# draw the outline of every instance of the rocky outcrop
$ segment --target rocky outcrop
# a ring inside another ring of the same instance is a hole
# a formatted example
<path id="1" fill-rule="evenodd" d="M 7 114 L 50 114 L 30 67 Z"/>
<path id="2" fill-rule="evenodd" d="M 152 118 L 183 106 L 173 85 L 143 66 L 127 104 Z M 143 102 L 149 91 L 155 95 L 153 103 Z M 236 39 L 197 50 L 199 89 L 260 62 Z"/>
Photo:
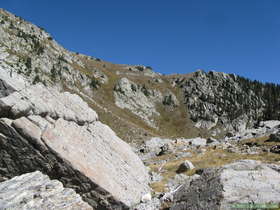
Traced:
<path id="1" fill-rule="evenodd" d="M 164 94 L 163 101 L 162 103 L 165 105 L 173 107 L 175 107 L 179 106 L 180 103 L 176 97 L 175 94 L 170 91 L 166 91 L 168 92 Z"/>
<path id="2" fill-rule="evenodd" d="M 280 200 L 280 193 L 279 189 L 280 183 L 280 173 L 267 165 L 258 161 L 248 160 L 243 160 L 225 166 L 220 168 L 210 169 L 205 169 L 199 178 L 179 189 L 176 193 L 174 197 L 175 202 L 171 209 L 174 210 L 193 209 L 198 210 L 215 209 L 219 209 L 223 210 L 232 209 L 234 205 L 241 203 L 242 204 L 246 203 L 251 204 L 279 204 Z"/>
<path id="3" fill-rule="evenodd" d="M 137 74 L 129 74 L 132 75 L 142 75 L 150 77 L 155 77 L 159 76 L 159 74 L 153 71 L 151 67 L 142 65 L 135 65 L 133 66 L 128 66 L 127 69 L 128 70 L 131 72 L 135 72 Z"/>
<path id="4" fill-rule="evenodd" d="M 255 121 L 262 117 L 265 104 L 262 99 L 257 96 L 252 90 L 248 90 L 243 87 L 237 76 L 211 71 L 207 73 L 200 71 L 195 72 L 192 78 L 189 79 L 180 84 L 183 89 L 185 99 L 190 115 L 191 119 L 195 122 L 197 127 L 205 129 L 210 129 L 220 125 L 227 130 L 242 131 L 253 125 Z"/>
<path id="5" fill-rule="evenodd" d="M 145 86 L 135 84 L 126 78 L 121 78 L 116 85 L 114 89 L 115 103 L 118 107 L 123 109 L 127 109 L 142 119 L 149 125 L 156 128 L 155 117 L 161 115 L 157 112 L 155 103 L 163 98 L 162 97 L 161 92 L 152 90 L 148 90 Z"/>
<path id="6" fill-rule="evenodd" d="M 15 90 L 0 99 L 0 175 L 2 180 L 23 174 L 31 171 L 38 170 L 60 181 L 66 186 L 74 189 L 92 206 L 97 209 L 125 209 L 139 202 L 144 194 L 149 192 L 149 177 L 145 167 L 137 155 L 133 153 L 130 146 L 117 137 L 113 131 L 107 126 L 98 121 L 98 116 L 79 96 L 65 92 L 61 93 L 53 88 L 47 88 L 39 84 L 33 85 L 15 72 L 12 76 L 6 75 L 0 78 Z M 4 73 L 7 69 L 1 69 Z"/>
<path id="7" fill-rule="evenodd" d="M 66 188 L 63 187 L 62 183 L 56 180 L 50 180 L 48 176 L 44 175 L 41 172 L 37 171 L 35 172 L 29 173 L 19 176 L 13 178 L 7 181 L 0 183 L 0 209 L 12 209 L 16 210 L 29 209 L 41 209 L 45 210 L 50 209 L 80 210 L 92 210 L 92 207 L 83 201 L 81 197 L 72 189 Z"/>

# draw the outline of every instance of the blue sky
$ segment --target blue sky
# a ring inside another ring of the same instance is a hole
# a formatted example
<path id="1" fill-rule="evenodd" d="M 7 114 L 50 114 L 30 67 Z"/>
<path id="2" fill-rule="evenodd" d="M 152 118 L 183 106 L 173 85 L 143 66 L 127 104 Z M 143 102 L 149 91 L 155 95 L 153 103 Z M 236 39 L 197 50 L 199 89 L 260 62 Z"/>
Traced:
<path id="1" fill-rule="evenodd" d="M 252 79 L 280 83 L 280 0 L 274 0 L 140 0 L 82 0 L 78 1 L 70 0 L 9 0 L 1 2 L 1 7 L 31 22 L 44 28 L 61 44 L 68 49 L 103 59 L 115 63 L 140 64 L 151 66 L 157 71 L 165 74 L 193 72 L 197 69 L 212 70 L 238 74 Z"/>

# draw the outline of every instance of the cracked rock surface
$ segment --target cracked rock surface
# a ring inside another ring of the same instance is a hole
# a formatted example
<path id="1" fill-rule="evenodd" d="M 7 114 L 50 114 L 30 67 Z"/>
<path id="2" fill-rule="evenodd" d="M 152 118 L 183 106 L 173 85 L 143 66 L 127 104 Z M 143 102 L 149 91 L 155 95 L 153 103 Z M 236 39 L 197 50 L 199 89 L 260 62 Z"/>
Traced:
<path id="1" fill-rule="evenodd" d="M 48 176 L 44 175 L 41 172 L 37 171 L 35 172 L 29 173 L 19 176 L 13 178 L 4 182 L 0 183 L 0 209 L 29 210 L 35 210 L 40 209 L 44 210 L 51 209 L 78 210 L 92 210 L 92 207 L 82 200 L 82 199 L 73 189 L 65 188 L 63 187 L 62 183 L 56 180 L 50 180 Z"/>

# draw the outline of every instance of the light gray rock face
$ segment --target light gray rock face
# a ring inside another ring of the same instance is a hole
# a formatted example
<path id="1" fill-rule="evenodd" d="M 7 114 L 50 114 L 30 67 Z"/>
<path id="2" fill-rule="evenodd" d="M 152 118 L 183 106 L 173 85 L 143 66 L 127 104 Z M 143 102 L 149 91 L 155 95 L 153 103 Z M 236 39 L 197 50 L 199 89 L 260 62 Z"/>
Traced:
<path id="1" fill-rule="evenodd" d="M 191 79 L 185 81 L 181 86 L 183 89 L 187 106 L 192 120 L 195 122 L 197 127 L 205 129 L 210 129 L 215 127 L 219 124 L 227 130 L 242 131 L 253 125 L 253 123 L 263 115 L 264 103 L 252 90 L 246 91 L 242 86 L 237 76 L 211 71 L 208 73 L 201 71 L 197 71 Z"/>
<path id="2" fill-rule="evenodd" d="M 91 206 L 83 201 L 81 197 L 72 189 L 64 188 L 61 182 L 54 180 L 50 180 L 48 176 L 44 175 L 41 172 L 37 171 L 36 172 L 30 173 L 15 177 L 7 181 L 0 183 L 0 209 L 29 210 L 36 210 L 40 209 L 45 210 L 49 209 L 80 210 L 92 210 Z"/>
<path id="3" fill-rule="evenodd" d="M 258 161 L 248 160 L 243 160 L 225 166 L 221 168 L 211 169 L 205 169 L 200 177 L 184 187 L 180 188 L 174 197 L 174 204 L 171 209 L 176 210 L 190 209 L 191 210 L 217 209 L 226 210 L 232 209 L 232 205 L 238 203 L 274 203 L 278 204 L 280 201 L 280 175 L 279 171 L 274 170 L 269 166 Z"/>
<path id="4" fill-rule="evenodd" d="M 139 158 L 132 150 L 128 144 L 119 139 L 113 131 L 107 126 L 98 121 L 98 116 L 79 96 L 65 92 L 61 93 L 53 88 L 47 88 L 38 84 L 32 85 L 25 80 L 26 88 L 15 87 L 14 91 L 0 98 L 0 167 L 0 178 L 3 180 L 35 170 L 40 170 L 51 177 L 59 180 L 67 187 L 75 189 L 94 209 L 126 209 L 130 206 L 140 202 L 142 196 L 151 190 L 148 186 L 149 178 L 148 172 Z M 23 78 L 15 73 L 10 77 L 0 77 L 7 84 L 16 83 L 16 78 Z"/>
<path id="5" fill-rule="evenodd" d="M 1 117 L 20 118 L 18 117 L 33 115 L 48 116 L 54 119 L 62 118 L 69 121 L 73 121 L 79 124 L 91 123 L 97 120 L 97 114 L 91 109 L 89 109 L 88 105 L 78 96 L 67 92 L 63 93 L 59 93 L 57 90 L 43 87 L 41 84 L 37 84 L 13 93 L 7 96 L 0 99 L 0 105 Z"/>
<path id="6" fill-rule="evenodd" d="M 148 125 L 152 127 L 156 127 L 156 123 L 154 118 L 159 115 L 156 109 L 156 102 L 162 100 L 162 95 L 159 91 L 149 90 L 144 86 L 140 86 L 130 81 L 126 77 L 119 80 L 114 89 L 115 104 L 119 107 L 123 109 L 127 109 L 145 121 Z"/>
<path id="7" fill-rule="evenodd" d="M 48 147 L 52 149 L 61 155 L 61 157 L 71 162 L 73 166 L 84 174 L 100 186 L 101 186 L 115 197 L 129 206 L 139 201 L 143 193 L 148 192 L 148 179 L 147 172 L 142 163 L 134 153 L 132 153 L 131 149 L 125 142 L 121 141 L 109 127 L 99 122 L 96 122 L 87 126 L 80 127 L 73 122 L 68 122 L 59 118 L 52 127 L 48 127 L 42 135 L 42 139 Z"/>
<path id="8" fill-rule="evenodd" d="M 130 210 L 156 210 L 160 209 L 161 205 L 160 200 L 157 198 L 153 198 L 151 201 L 143 203 L 141 203 L 131 208 Z"/>
<path id="9" fill-rule="evenodd" d="M 203 138 L 197 137 L 198 138 L 186 139 L 182 140 L 186 142 L 184 143 L 187 143 L 192 146 L 206 146 L 207 140 Z"/>
<path id="10" fill-rule="evenodd" d="M 276 120 L 270 120 L 268 121 L 262 121 L 258 124 L 262 127 L 264 127 L 269 129 L 278 128 L 279 128 L 280 124 L 280 121 Z"/>

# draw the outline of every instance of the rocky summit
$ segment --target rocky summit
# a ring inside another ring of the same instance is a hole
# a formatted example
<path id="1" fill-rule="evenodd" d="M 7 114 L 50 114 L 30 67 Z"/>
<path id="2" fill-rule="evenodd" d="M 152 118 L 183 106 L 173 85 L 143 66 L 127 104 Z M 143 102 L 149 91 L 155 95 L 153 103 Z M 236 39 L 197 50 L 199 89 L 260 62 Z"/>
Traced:
<path id="1" fill-rule="evenodd" d="M 114 64 L 98 58 L 68 51 L 57 43 L 52 36 L 43 29 L 0 8 L 0 209 L 120 209 L 143 210 L 170 209 L 230 209 L 243 204 L 263 204 L 279 206 L 280 176 L 280 100 L 280 85 L 253 81 L 236 75 L 213 71 L 198 70 L 188 74 L 163 75 L 154 71 L 152 67 L 140 65 Z"/>

